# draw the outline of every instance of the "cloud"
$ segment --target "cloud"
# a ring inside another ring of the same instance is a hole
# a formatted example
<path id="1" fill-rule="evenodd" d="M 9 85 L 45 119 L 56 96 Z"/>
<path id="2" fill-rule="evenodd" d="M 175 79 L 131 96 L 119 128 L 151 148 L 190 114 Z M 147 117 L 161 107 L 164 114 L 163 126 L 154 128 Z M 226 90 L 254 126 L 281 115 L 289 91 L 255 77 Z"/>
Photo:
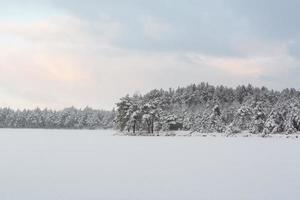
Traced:
<path id="1" fill-rule="evenodd" d="M 55 45 L 74 46 L 79 45 L 83 46 L 92 44 L 97 42 L 101 46 L 109 45 L 114 38 L 118 36 L 119 32 L 119 27 L 117 23 L 109 21 L 103 21 L 91 22 L 85 21 L 77 17 L 73 16 L 63 15 L 57 16 L 52 16 L 34 21 L 29 22 L 25 23 L 16 21 L 0 22 L 0 34 L 6 36 L 13 37 L 16 39 L 20 39 L 29 42 L 48 45 Z"/>
<path id="2" fill-rule="evenodd" d="M 276 0 L 256 0 L 246 1 L 234 0 L 230 0 L 229 4 L 232 10 L 236 13 L 237 17 L 242 17 L 248 22 L 251 27 L 252 33 L 260 36 L 261 37 L 271 38 L 274 39 L 289 40 L 294 37 L 297 37 L 300 30 L 299 26 L 297 26 L 300 15 L 298 9 L 300 6 L 300 2 L 297 0 L 290 0 L 286 1 Z"/>
<path id="3" fill-rule="evenodd" d="M 274 88 L 297 86 L 300 82 L 297 76 L 300 64 L 298 53 L 299 46 L 298 29 L 295 25 L 298 16 L 295 6 L 299 3 L 291 0 L 280 9 L 282 2 L 258 1 L 215 0 L 211 1 L 183 1 L 175 0 L 171 2 L 167 0 L 143 1 L 126 0 L 117 2 L 92 0 L 85 2 L 74 0 L 47 0 L 45 6 L 35 1 L 30 1 L 30 10 L 26 5 L 20 16 L 15 12 L 11 15 L 1 13 L 0 28 L 0 105 L 10 105 L 16 107 L 34 107 L 39 106 L 57 108 L 73 105 L 79 107 L 90 106 L 111 109 L 121 96 L 138 91 L 145 92 L 151 89 L 174 87 L 205 81 L 215 84 L 223 84 L 231 86 L 250 83 L 260 86 L 264 85 Z M 34 8 L 40 8 L 39 15 L 29 14 Z M 9 7 L 21 9 L 17 0 Z M 289 12 L 289 4 L 294 6 Z M 278 13 L 284 18 L 279 20 Z"/>
<path id="4" fill-rule="evenodd" d="M 288 48 L 290 55 L 291 55 L 298 59 L 300 59 L 300 38 L 298 39 L 297 39 L 290 41 L 289 46 L 289 50 Z"/>
<path id="5" fill-rule="evenodd" d="M 257 77 L 263 74 L 264 72 L 264 68 L 265 67 L 260 64 L 265 61 L 261 58 L 232 58 L 207 56 L 199 55 L 189 55 L 192 60 L 192 61 L 198 64 L 203 64 L 220 69 L 226 73 L 228 73 L 239 76 L 248 76 L 253 77 L 251 76 Z"/>
<path id="6" fill-rule="evenodd" d="M 158 40 L 166 37 L 166 35 L 168 35 L 172 33 L 172 28 L 170 24 L 154 17 L 150 16 L 145 16 L 142 20 L 144 34 L 151 39 Z"/>
<path id="7" fill-rule="evenodd" d="M 1 87 L 5 93 L 11 93 L 7 96 L 24 99 L 24 104 L 17 104 L 18 107 L 28 107 L 43 106 L 60 107 L 70 105 L 82 106 L 85 104 L 90 104 L 95 105 L 94 99 L 90 101 L 88 100 L 81 103 L 85 99 L 80 95 L 84 95 L 85 91 L 89 91 L 94 83 L 90 71 L 90 66 L 85 66 L 84 55 L 84 51 L 107 50 L 112 49 L 111 40 L 119 33 L 116 23 L 99 21 L 95 23 L 90 23 L 73 16 L 55 16 L 27 23 L 13 22 L 6 23 L 0 22 L 0 38 L 7 41 L 0 48 L 1 57 L 0 66 L 0 79 Z"/>
<path id="8" fill-rule="evenodd" d="M 0 65 L 0 88 L 4 95 L 0 103 L 6 106 L 11 101 L 11 106 L 22 108 L 33 108 L 37 106 L 57 108 L 73 105 L 79 107 L 89 106 L 111 108 L 119 98 L 129 92 L 145 91 L 153 87 L 172 86 L 162 77 L 157 77 L 162 71 L 172 75 L 177 71 L 174 66 L 184 65 L 177 56 L 171 53 L 148 53 L 120 48 L 114 44 L 113 39 L 120 33 L 116 22 L 93 23 L 71 16 L 55 16 L 23 24 L 17 22 L 0 24 L 0 37 L 9 36 L 14 42 L 9 41 L 6 45 L 0 47 L 1 56 Z M 12 99 L 23 99 L 18 101 Z"/>

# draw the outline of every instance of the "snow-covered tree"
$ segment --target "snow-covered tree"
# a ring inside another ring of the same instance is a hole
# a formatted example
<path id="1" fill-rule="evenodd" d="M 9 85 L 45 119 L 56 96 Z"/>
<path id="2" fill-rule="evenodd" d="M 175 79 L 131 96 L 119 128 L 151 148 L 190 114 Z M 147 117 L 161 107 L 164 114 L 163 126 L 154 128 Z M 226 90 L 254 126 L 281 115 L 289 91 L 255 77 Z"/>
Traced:
<path id="1" fill-rule="evenodd" d="M 14 110 L 7 108 L 0 108 L 0 128 L 48 128 L 46 129 L 55 128 L 66 128 L 73 129 L 84 128 L 88 129 L 103 128 L 112 128 L 113 126 L 112 122 L 115 114 L 110 111 L 106 111 L 90 109 L 79 110 L 73 107 L 72 107 L 59 111 L 55 111 L 47 109 L 42 110 L 38 108 L 33 110 Z M 100 114 L 103 118 L 99 119 Z"/>
<path id="2" fill-rule="evenodd" d="M 221 117 L 221 111 L 219 105 L 216 105 L 212 108 L 207 108 L 204 112 L 199 114 L 196 118 L 194 126 L 192 127 L 192 131 L 203 132 L 201 133 L 220 132 L 224 132 L 225 128 L 225 124 Z"/>
<path id="3" fill-rule="evenodd" d="M 265 125 L 266 119 L 266 113 L 262 102 L 257 102 L 252 112 L 253 116 L 252 117 L 251 126 L 249 128 L 250 132 L 255 134 L 262 133 Z"/>

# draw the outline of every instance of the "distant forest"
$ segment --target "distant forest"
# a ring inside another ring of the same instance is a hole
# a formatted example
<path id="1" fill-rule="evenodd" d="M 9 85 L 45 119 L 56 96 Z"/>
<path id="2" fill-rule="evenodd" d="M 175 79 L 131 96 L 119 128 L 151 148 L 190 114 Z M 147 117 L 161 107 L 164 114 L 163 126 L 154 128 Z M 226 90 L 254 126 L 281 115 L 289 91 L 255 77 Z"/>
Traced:
<path id="1" fill-rule="evenodd" d="M 97 110 L 86 107 L 85 109 L 77 109 L 73 107 L 69 107 L 59 111 L 55 111 L 47 109 L 42 110 L 38 108 L 33 110 L 13 110 L 9 108 L 4 108 L 0 109 L 0 128 L 32 128 L 55 129 L 104 129 L 113 128 L 113 121 L 115 116 L 114 111 L 109 111 Z"/>
<path id="2" fill-rule="evenodd" d="M 254 134 L 260 134 L 265 135 L 279 133 L 294 133 L 300 131 L 300 92 L 295 89 L 286 89 L 279 91 L 270 90 L 265 87 L 254 87 L 251 85 L 244 86 L 244 85 L 233 88 L 222 86 L 213 86 L 206 83 L 201 83 L 175 89 L 163 90 L 153 90 L 144 95 L 124 96 L 117 104 L 115 122 L 115 127 L 127 134 L 153 134 L 157 131 L 182 130 L 205 133 L 216 132 L 234 134 L 244 131 L 248 131 Z"/>

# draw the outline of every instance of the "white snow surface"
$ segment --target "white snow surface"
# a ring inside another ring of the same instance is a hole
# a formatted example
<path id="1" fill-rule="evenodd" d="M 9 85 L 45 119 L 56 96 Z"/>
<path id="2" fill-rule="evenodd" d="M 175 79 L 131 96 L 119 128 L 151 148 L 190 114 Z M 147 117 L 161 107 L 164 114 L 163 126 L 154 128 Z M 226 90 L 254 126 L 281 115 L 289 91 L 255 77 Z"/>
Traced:
<path id="1" fill-rule="evenodd" d="M 114 131 L 108 130 L 24 130 L 0 129 L 0 200 L 130 200 L 273 200 L 298 200 L 300 196 L 300 140 L 296 139 L 274 137 L 270 138 L 252 137 L 142 137 L 114 136 Z"/>

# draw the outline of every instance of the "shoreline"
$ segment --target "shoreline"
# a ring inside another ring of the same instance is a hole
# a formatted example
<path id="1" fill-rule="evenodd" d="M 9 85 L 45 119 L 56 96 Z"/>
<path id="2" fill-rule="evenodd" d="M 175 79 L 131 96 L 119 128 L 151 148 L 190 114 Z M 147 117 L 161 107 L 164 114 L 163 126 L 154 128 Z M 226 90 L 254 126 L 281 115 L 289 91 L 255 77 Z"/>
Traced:
<path id="1" fill-rule="evenodd" d="M 257 138 L 289 138 L 296 139 L 300 138 L 300 132 L 296 133 L 288 134 L 288 133 L 261 135 L 263 134 L 253 134 L 249 132 L 244 132 L 235 134 L 217 133 L 204 133 L 185 131 L 170 131 L 158 132 L 153 134 L 143 133 L 137 133 L 135 134 L 116 131 L 117 132 L 113 135 L 116 136 L 126 136 L 147 137 L 212 137 L 233 138 L 237 138 L 242 137 L 242 138 L 246 137 Z"/>

